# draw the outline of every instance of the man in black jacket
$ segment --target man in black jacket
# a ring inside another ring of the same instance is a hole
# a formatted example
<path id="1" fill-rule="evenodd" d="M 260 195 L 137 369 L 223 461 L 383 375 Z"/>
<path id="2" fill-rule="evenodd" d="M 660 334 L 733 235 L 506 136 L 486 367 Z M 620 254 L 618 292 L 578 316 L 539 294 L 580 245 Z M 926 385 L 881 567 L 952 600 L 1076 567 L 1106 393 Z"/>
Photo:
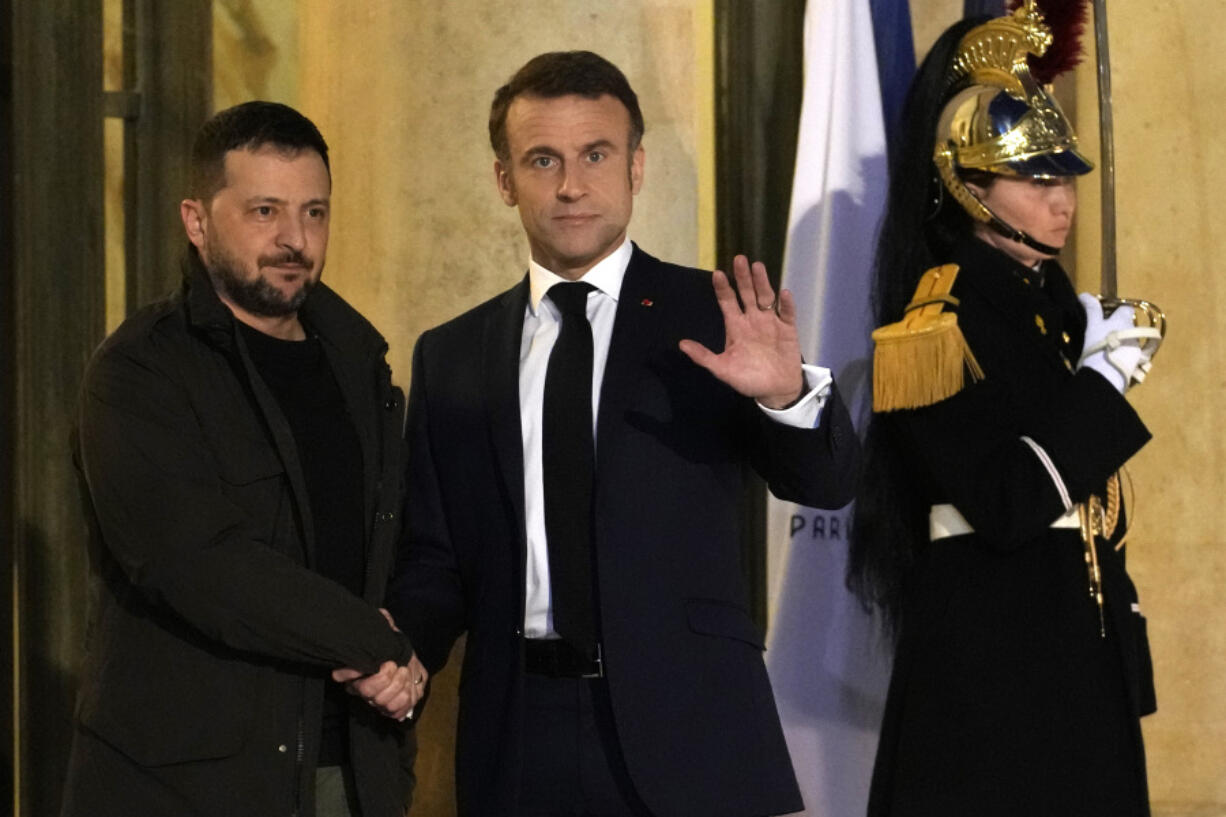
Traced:
<path id="1" fill-rule="evenodd" d="M 76 450 L 91 529 L 91 624 L 64 806 L 65 816 L 304 815 L 319 814 L 403 815 L 408 776 L 400 762 L 409 716 L 427 677 L 409 642 L 380 609 L 399 525 L 403 401 L 384 358 L 387 345 L 370 324 L 320 281 L 328 236 L 331 179 L 326 145 L 313 123 L 286 106 L 255 101 L 221 112 L 204 125 L 193 150 L 193 190 L 180 209 L 189 242 L 181 291 L 134 314 L 99 348 L 84 376 Z"/>

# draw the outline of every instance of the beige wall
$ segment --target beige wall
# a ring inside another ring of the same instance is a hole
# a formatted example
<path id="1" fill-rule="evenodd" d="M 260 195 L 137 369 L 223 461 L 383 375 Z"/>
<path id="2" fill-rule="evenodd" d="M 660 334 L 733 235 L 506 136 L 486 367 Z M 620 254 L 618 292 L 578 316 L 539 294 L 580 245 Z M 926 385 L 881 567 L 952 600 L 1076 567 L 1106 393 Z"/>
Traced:
<path id="1" fill-rule="evenodd" d="M 913 38 L 917 61 L 921 61 L 934 42 L 947 27 L 962 17 L 963 0 L 911 0 Z"/>
<path id="2" fill-rule="evenodd" d="M 446 4 L 384 0 L 349 5 L 320 0 L 218 0 L 218 69 L 235 75 L 218 85 L 219 105 L 257 94 L 293 103 L 317 121 L 334 149 L 335 223 L 327 279 L 385 331 L 398 381 L 406 383 L 412 343 L 422 330 L 513 284 L 526 262 L 517 216 L 496 196 L 484 122 L 491 93 L 519 64 L 542 50 L 591 47 L 621 64 L 640 93 L 647 121 L 647 176 L 631 235 L 663 257 L 690 263 L 709 262 L 711 244 L 710 0 L 609 3 L 572 0 L 455 0 Z M 1226 231 L 1214 191 L 1226 188 L 1226 173 L 1215 149 L 1226 127 L 1220 99 L 1226 80 L 1226 52 L 1217 40 L 1222 0 L 1181 0 L 1160 6 L 1135 0 L 1110 3 L 1115 86 L 1120 285 L 1124 294 L 1152 298 L 1166 308 L 1173 327 L 1150 379 L 1132 398 L 1156 437 L 1130 468 L 1138 493 L 1130 562 L 1150 623 L 1161 711 L 1145 721 L 1156 815 L 1226 815 L 1226 554 L 1221 493 L 1226 481 L 1226 446 L 1218 429 L 1224 392 L 1222 315 L 1226 315 L 1226 295 L 1216 285 L 1210 262 L 1226 255 Z M 1077 262 L 1083 287 L 1092 288 L 1097 264 L 1097 184 L 1083 184 Z M 912 0 L 917 50 L 921 55 L 961 8 L 959 0 Z M 1080 84 L 1078 113 L 1087 146 L 1095 155 L 1093 86 Z M 449 759 L 436 753 L 419 770 L 434 781 L 449 773 Z M 250 65 L 240 58 L 244 47 L 257 57 Z M 437 783 L 422 794 L 444 798 Z M 418 813 L 448 813 L 442 805 Z"/>
<path id="3" fill-rule="evenodd" d="M 527 254 L 516 212 L 503 204 L 495 188 L 486 124 L 491 94 L 528 58 L 547 50 L 588 48 L 604 54 L 625 70 L 639 94 L 647 123 L 645 188 L 638 199 L 630 235 L 653 252 L 684 263 L 698 263 L 709 238 L 700 234 L 700 179 L 712 175 L 701 166 L 713 134 L 700 121 L 702 90 L 712 85 L 704 22 L 708 3 L 662 1 L 616 4 L 567 0 L 516 2 L 457 0 L 444 4 L 375 0 L 356 6 L 320 0 L 299 0 L 300 106 L 320 124 L 334 150 L 335 216 L 327 279 L 370 317 L 390 339 L 393 370 L 406 383 L 412 346 L 420 332 L 513 285 L 526 270 Z"/>
<path id="4" fill-rule="evenodd" d="M 297 106 L 298 100 L 299 65 L 297 0 L 213 0 L 213 13 L 214 109 L 219 110 L 250 99 L 266 99 Z"/>
<path id="5" fill-rule="evenodd" d="M 1226 448 L 1221 431 L 1226 391 L 1226 338 L 1220 330 L 1226 294 L 1216 283 L 1216 262 L 1226 255 L 1226 223 L 1215 191 L 1226 189 L 1226 173 L 1218 153 L 1226 118 L 1221 102 L 1226 75 L 1226 56 L 1220 43 L 1222 4 L 1219 0 L 1190 0 L 1158 5 L 1137 0 L 1118 0 L 1110 4 L 1111 53 L 1113 65 L 1120 294 L 1151 299 L 1164 306 L 1172 326 L 1151 377 L 1132 399 L 1156 438 L 1129 466 L 1139 495 L 1129 564 L 1149 620 L 1160 711 L 1145 722 L 1155 814 L 1226 814 L 1226 543 L 1223 489 L 1226 485 Z M 1078 96 L 1088 102 L 1092 90 Z"/>

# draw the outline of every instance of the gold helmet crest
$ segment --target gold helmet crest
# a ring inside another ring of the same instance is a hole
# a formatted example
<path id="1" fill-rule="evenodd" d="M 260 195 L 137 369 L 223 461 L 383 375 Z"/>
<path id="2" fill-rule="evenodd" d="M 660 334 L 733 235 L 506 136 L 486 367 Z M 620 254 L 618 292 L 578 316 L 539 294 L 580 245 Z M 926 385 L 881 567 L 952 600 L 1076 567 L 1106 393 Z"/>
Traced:
<path id="1" fill-rule="evenodd" d="M 957 89 L 945 105 L 938 121 L 933 159 L 945 187 L 974 219 L 987 223 L 1012 238 L 1030 243 L 1035 241 L 1001 220 L 964 185 L 960 172 L 977 171 L 1016 177 L 1044 178 L 1081 175 L 1093 169 L 1092 163 L 1080 153 L 1074 130 L 1053 96 L 1033 78 L 1029 64 L 1030 55 L 1041 57 L 1052 43 L 1052 34 L 1033 0 L 1027 0 L 1012 13 L 989 21 L 969 31 L 960 42 L 950 69 L 950 86 Z M 1042 245 L 1037 248 L 1055 254 L 1055 249 Z"/>

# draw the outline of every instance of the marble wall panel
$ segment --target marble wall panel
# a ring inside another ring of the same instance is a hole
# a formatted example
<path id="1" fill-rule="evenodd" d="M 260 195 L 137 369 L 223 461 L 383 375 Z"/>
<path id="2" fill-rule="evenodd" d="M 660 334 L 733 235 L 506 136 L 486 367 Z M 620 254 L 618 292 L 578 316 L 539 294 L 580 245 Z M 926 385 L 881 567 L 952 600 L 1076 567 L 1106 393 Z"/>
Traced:
<path id="1" fill-rule="evenodd" d="M 686 264 L 699 262 L 699 184 L 704 143 L 712 134 L 696 122 L 702 90 L 711 86 L 710 67 L 695 59 L 704 3 L 654 1 L 622 4 L 574 1 L 409 3 L 375 0 L 356 8 L 319 0 L 302 0 L 298 3 L 300 63 L 299 88 L 301 108 L 318 122 L 334 148 L 335 204 L 328 280 L 370 316 L 389 339 L 396 379 L 406 382 L 412 345 L 419 333 L 514 284 L 526 269 L 527 251 L 517 216 L 497 195 L 487 134 L 488 107 L 495 89 L 532 56 L 548 50 L 594 49 L 624 69 L 639 95 L 647 123 L 645 186 L 637 201 L 630 234 L 651 252 Z"/>
<path id="2" fill-rule="evenodd" d="M 1226 305 L 1226 293 L 1216 275 L 1216 260 L 1226 255 L 1226 239 L 1218 193 L 1226 187 L 1226 170 L 1218 154 L 1226 119 L 1221 102 L 1226 80 L 1226 57 L 1221 47 L 1221 1 L 1187 0 L 1167 4 L 1121 0 L 1109 4 L 1114 92 L 1120 294 L 1153 299 L 1166 310 L 1172 327 L 1149 379 L 1132 398 L 1155 438 L 1129 466 L 1138 493 L 1129 567 L 1140 591 L 1154 654 L 1159 712 L 1144 721 L 1155 814 L 1226 814 L 1226 605 L 1222 601 L 1226 580 L 1226 502 L 1226 446 L 1221 433 L 1226 380 L 1222 363 L 1226 339 L 1219 330 Z"/>

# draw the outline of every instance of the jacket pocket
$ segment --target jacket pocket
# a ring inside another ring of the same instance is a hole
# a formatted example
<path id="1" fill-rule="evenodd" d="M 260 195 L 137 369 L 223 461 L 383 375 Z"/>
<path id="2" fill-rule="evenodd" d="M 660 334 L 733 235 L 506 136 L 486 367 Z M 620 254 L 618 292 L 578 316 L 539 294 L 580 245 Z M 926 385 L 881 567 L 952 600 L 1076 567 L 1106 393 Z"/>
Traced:
<path id="1" fill-rule="evenodd" d="M 224 496 L 243 512 L 249 528 L 258 539 L 266 544 L 273 545 L 275 533 L 281 523 L 283 504 L 289 492 L 289 485 L 281 459 L 267 443 L 249 438 L 241 438 L 217 455 L 221 489 Z M 278 548 L 291 553 L 296 549 Z"/>
<path id="2" fill-rule="evenodd" d="M 746 643 L 761 651 L 765 649 L 764 640 L 761 632 L 748 613 L 740 607 L 722 601 L 706 599 L 688 599 L 686 603 L 687 620 L 691 631 L 700 634 L 735 639 Z"/>
<path id="3" fill-rule="evenodd" d="M 258 668 L 239 656 L 201 643 L 188 627 L 145 610 L 136 618 L 126 611 L 118 612 L 112 623 L 116 630 L 100 640 L 107 650 L 94 674 L 84 679 L 79 716 L 83 726 L 142 766 L 157 766 L 193 760 L 225 758 L 237 754 L 246 743 L 253 724 Z"/>

